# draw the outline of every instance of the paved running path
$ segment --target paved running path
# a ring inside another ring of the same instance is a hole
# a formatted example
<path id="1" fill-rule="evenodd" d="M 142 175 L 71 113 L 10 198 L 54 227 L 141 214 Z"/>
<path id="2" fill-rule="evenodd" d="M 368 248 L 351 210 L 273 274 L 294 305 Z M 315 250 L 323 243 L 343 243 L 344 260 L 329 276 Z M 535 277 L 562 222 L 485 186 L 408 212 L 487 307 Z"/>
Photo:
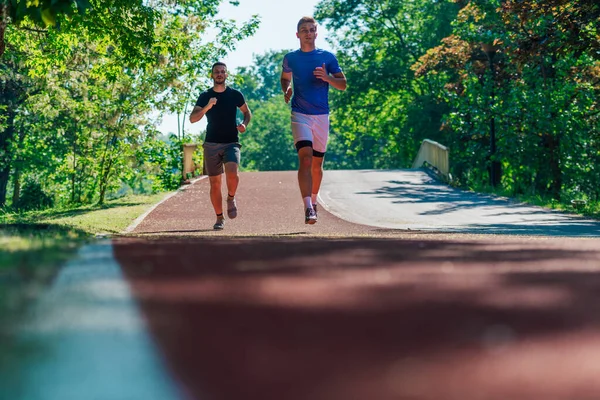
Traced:
<path id="1" fill-rule="evenodd" d="M 326 171 L 320 196 L 320 220 L 315 226 L 305 225 L 303 207 L 297 186 L 296 173 L 291 171 L 281 172 L 242 173 L 238 197 L 239 218 L 226 222 L 226 230 L 215 233 L 212 228 L 216 218 L 208 201 L 208 181 L 204 179 L 196 182 L 157 207 L 145 220 L 134 229 L 133 233 L 160 235 L 206 235 L 223 236 L 290 235 L 346 236 L 377 236 L 418 231 L 425 233 L 461 233 L 585 237 L 600 237 L 600 221 L 590 220 L 579 216 L 518 203 L 504 198 L 462 191 L 439 183 L 422 170 L 395 170 L 383 171 L 364 170 L 360 171 Z"/>
<path id="2" fill-rule="evenodd" d="M 327 171 L 323 186 L 318 225 L 305 226 L 295 172 L 243 173 L 238 196 L 240 217 L 227 223 L 224 232 L 212 232 L 214 217 L 208 204 L 208 182 L 199 182 L 158 207 L 134 232 L 154 239 L 125 239 L 115 243 L 115 253 L 172 369 L 192 394 L 211 394 L 217 399 L 287 399 L 291 400 L 408 399 L 474 400 L 479 399 L 600 399 L 600 307 L 600 238 L 559 238 L 540 235 L 597 236 L 598 223 L 484 196 L 478 196 L 439 185 L 421 171 Z M 530 233 L 538 236 L 495 235 L 499 233 Z M 191 238 L 184 240 L 167 237 L 182 234 Z M 323 209 L 356 222 L 344 221 Z"/>
<path id="3" fill-rule="evenodd" d="M 600 237 L 600 221 L 587 219 L 579 216 L 520 203 L 506 198 L 463 191 L 438 182 L 422 170 L 353 170 L 351 171 L 327 171 L 322 185 L 321 196 L 329 211 L 351 222 L 387 228 L 421 230 L 441 232 L 509 234 L 518 235 L 587 236 Z"/>
<path id="4" fill-rule="evenodd" d="M 294 172 L 243 174 L 239 193 L 240 217 L 228 222 L 223 233 L 211 230 L 214 219 L 208 203 L 208 181 L 200 181 L 159 205 L 134 230 L 133 235 L 84 247 L 77 258 L 60 270 L 30 308 L 0 327 L 0 398 L 36 400 L 73 399 L 124 400 L 134 399 L 197 400 L 486 400 L 598 400 L 600 395 L 600 238 L 460 234 L 453 232 L 412 231 L 375 227 L 346 222 L 322 210 L 317 226 L 305 226 Z"/>
<path id="5" fill-rule="evenodd" d="M 419 399 L 423 400 L 536 399 L 562 399 L 593 400 L 600 396 L 600 240 L 466 240 L 421 239 L 417 236 L 412 239 L 378 238 L 347 239 L 343 238 L 192 238 L 122 239 L 115 244 L 115 254 L 168 370 L 194 399 L 307 400 Z"/>
<path id="6" fill-rule="evenodd" d="M 153 211 L 134 229 L 131 233 L 156 235 L 221 236 L 293 235 L 345 236 L 378 234 L 382 229 L 347 222 L 327 212 L 319 212 L 319 223 L 307 226 L 304 222 L 304 210 L 297 183 L 296 173 L 291 171 L 278 172 L 242 173 L 241 180 L 237 195 L 238 217 L 233 220 L 226 219 L 224 231 L 214 231 L 212 227 L 216 218 L 209 200 L 209 184 L 207 179 L 201 179 L 161 204 Z"/>

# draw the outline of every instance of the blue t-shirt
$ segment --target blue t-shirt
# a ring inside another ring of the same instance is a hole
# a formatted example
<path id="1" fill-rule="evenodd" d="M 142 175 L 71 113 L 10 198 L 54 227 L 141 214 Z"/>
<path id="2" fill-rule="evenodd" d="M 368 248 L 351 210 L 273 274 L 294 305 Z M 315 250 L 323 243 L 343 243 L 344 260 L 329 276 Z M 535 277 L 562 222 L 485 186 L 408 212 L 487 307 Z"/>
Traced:
<path id="1" fill-rule="evenodd" d="M 299 49 L 285 55 L 283 61 L 283 71 L 286 73 L 292 72 L 293 85 L 292 111 L 310 115 L 320 115 L 329 113 L 328 96 L 329 84 L 315 77 L 312 72 L 318 67 L 322 67 L 325 63 L 326 71 L 330 74 L 334 74 L 342 71 L 334 54 L 326 50 L 318 49 L 308 52 L 304 52 Z"/>

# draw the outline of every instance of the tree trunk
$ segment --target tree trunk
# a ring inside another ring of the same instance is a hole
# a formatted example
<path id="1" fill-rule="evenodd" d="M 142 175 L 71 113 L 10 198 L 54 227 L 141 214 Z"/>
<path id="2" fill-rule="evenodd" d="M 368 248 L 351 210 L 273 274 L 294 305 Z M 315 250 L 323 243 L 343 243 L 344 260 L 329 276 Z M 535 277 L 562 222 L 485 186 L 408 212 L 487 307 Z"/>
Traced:
<path id="1" fill-rule="evenodd" d="M 0 57 L 4 54 L 6 46 L 4 36 L 6 25 L 0 22 Z"/>
<path id="2" fill-rule="evenodd" d="M 9 146 L 14 134 L 15 126 L 14 128 L 15 113 L 11 110 L 9 105 L 7 124 L 7 128 L 2 132 L 0 132 L 0 154 L 5 154 L 0 160 L 0 207 L 4 207 L 6 204 L 8 182 L 10 177 L 11 159 Z"/>
<path id="3" fill-rule="evenodd" d="M 21 185 L 21 177 L 22 163 L 23 161 L 20 156 L 15 163 L 15 170 L 13 174 L 13 190 L 12 207 L 18 210 L 19 204 Z M 21 124 L 19 131 L 18 151 L 22 150 L 25 136 L 25 131 Z"/>
<path id="4" fill-rule="evenodd" d="M 1 169 L 0 170 L 0 208 L 6 206 L 7 186 L 9 178 L 10 167 L 8 166 Z"/>
<path id="5" fill-rule="evenodd" d="M 560 142 L 559 137 L 555 136 L 551 136 L 550 139 L 549 151 L 550 159 L 549 157 L 551 179 L 551 183 L 550 190 L 553 198 L 559 201 L 561 197 L 562 181 L 562 173 L 560 165 Z"/>
<path id="6" fill-rule="evenodd" d="M 5 33 L 8 21 L 9 7 L 9 3 L 0 5 L 0 58 L 4 54 L 6 46 L 5 41 Z"/>
<path id="7" fill-rule="evenodd" d="M 19 168 L 16 168 L 13 174 L 13 187 L 12 208 L 14 209 L 18 209 L 19 205 L 20 192 L 21 188 L 21 184 L 20 178 L 21 172 Z"/>
<path id="8" fill-rule="evenodd" d="M 99 200 L 98 204 L 103 205 L 105 200 L 106 191 L 112 170 L 113 164 L 115 157 L 113 153 L 113 147 L 116 140 L 116 134 L 113 134 L 110 140 L 108 140 L 103 157 L 100 170 L 99 193 Z"/>
<path id="9" fill-rule="evenodd" d="M 561 199 L 562 179 L 562 172 L 560 164 L 560 138 L 551 134 L 544 134 L 541 139 L 542 158 L 536 178 L 536 191 L 544 195 L 548 195 L 557 200 Z"/>
<path id="10" fill-rule="evenodd" d="M 73 158 L 73 162 L 72 169 L 73 167 L 73 172 L 71 175 L 71 204 L 74 204 L 76 201 L 76 184 L 77 166 L 78 168 L 77 161 L 77 142 L 76 135 L 74 135 L 72 146 Z"/>
<path id="11" fill-rule="evenodd" d="M 109 156 L 109 159 L 106 168 L 105 172 L 102 173 L 103 178 L 100 184 L 100 193 L 99 204 L 104 204 L 106 193 L 106 192 L 112 171 L 113 167 L 114 160 L 116 157 Z"/>

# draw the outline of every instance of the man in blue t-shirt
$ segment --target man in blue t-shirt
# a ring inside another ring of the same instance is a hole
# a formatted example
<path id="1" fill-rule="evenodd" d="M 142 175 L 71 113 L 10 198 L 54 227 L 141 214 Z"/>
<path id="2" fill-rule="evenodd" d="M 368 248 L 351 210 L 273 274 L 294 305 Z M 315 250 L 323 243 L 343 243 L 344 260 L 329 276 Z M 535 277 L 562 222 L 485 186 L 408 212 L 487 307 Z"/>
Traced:
<path id="1" fill-rule="evenodd" d="M 283 67 L 280 81 L 286 104 L 292 99 L 291 127 L 295 145 L 299 159 L 298 182 L 304 205 L 306 224 L 313 224 L 317 222 L 317 198 L 323 175 L 323 163 L 329 135 L 329 115 L 328 92 L 330 86 L 342 91 L 346 89 L 347 81 L 334 54 L 327 51 L 316 48 L 317 24 L 313 17 L 304 17 L 298 22 L 296 35 L 300 42 L 300 49 L 286 54 L 283 60 Z"/>
<path id="2" fill-rule="evenodd" d="M 190 122 L 194 123 L 202 119 L 206 114 L 207 120 L 207 134 L 203 145 L 204 163 L 209 178 L 210 188 L 210 198 L 218 219 L 212 228 L 219 230 L 224 229 L 224 222 L 222 198 L 222 176 L 224 168 L 228 193 L 227 202 L 227 212 L 229 219 L 237 217 L 237 206 L 235 196 L 239 181 L 238 167 L 240 162 L 240 147 L 238 133 L 244 133 L 252 115 L 241 92 L 226 86 L 227 68 L 223 62 L 218 62 L 213 65 L 211 75 L 213 82 L 213 87 L 201 93 L 190 116 Z M 236 115 L 238 107 L 244 116 L 243 122 L 237 124 Z"/>

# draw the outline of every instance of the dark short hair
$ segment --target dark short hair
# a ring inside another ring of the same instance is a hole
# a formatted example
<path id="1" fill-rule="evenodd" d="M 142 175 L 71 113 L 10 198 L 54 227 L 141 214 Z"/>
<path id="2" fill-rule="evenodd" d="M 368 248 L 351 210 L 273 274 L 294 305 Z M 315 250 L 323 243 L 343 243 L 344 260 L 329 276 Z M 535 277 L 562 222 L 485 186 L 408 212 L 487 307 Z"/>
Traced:
<path id="1" fill-rule="evenodd" d="M 211 72 L 213 72 L 215 67 L 218 66 L 224 66 L 227 70 L 227 65 L 223 62 L 216 62 L 212 65 Z"/>
<path id="2" fill-rule="evenodd" d="M 299 31 L 300 26 L 305 23 L 312 23 L 316 25 L 317 24 L 316 20 L 312 17 L 308 16 L 303 16 L 299 21 L 297 25 L 297 31 Z"/>

